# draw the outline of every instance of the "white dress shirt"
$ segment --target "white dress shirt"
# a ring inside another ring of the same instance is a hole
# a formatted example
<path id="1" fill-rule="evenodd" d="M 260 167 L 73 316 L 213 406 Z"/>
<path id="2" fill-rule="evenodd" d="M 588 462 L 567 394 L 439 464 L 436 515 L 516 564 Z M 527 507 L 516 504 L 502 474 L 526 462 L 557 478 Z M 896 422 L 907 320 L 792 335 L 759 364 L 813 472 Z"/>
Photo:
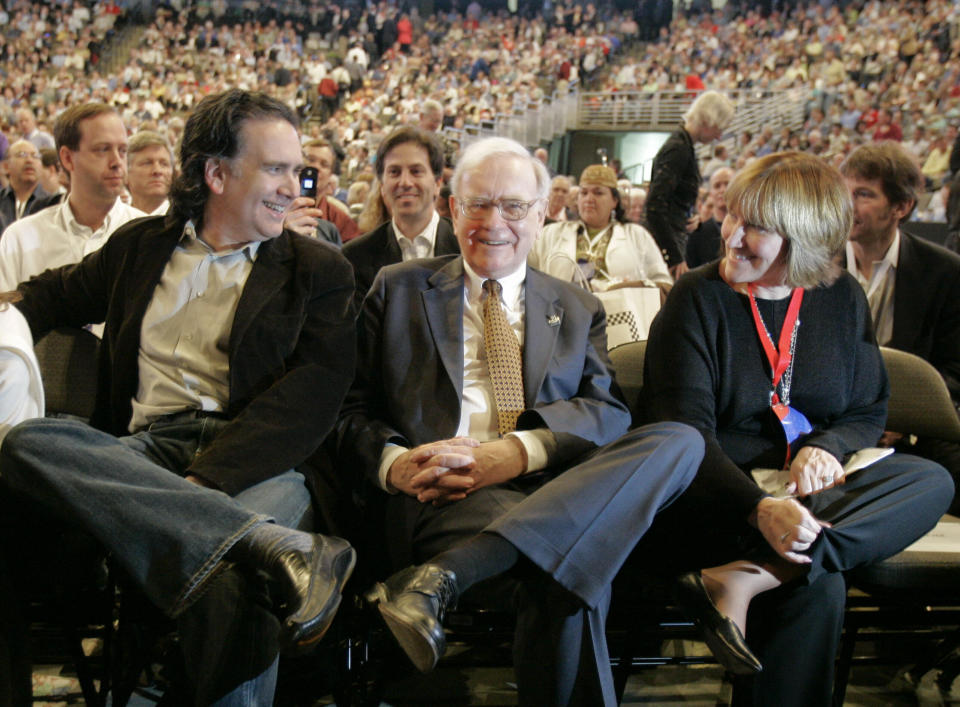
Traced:
<path id="1" fill-rule="evenodd" d="M 464 260 L 463 315 L 463 335 L 462 348 L 464 360 L 462 393 L 459 424 L 455 436 L 471 437 L 481 442 L 499 439 L 498 420 L 492 381 L 490 377 L 484 344 L 482 302 L 487 295 L 482 287 L 483 279 Z M 501 286 L 501 301 L 507 320 L 517 337 L 522 351 L 524 344 L 525 285 L 526 266 L 522 265 L 518 270 L 498 280 Z M 547 428 L 510 432 L 506 437 L 514 437 L 523 444 L 527 455 L 527 473 L 546 468 L 557 448 L 556 438 Z M 381 487 L 389 491 L 386 481 L 390 465 L 408 449 L 397 445 L 387 444 L 382 452 L 379 473 Z"/>
<path id="2" fill-rule="evenodd" d="M 437 229 L 439 222 L 439 215 L 434 209 L 431 219 L 423 231 L 411 239 L 407 237 L 401 232 L 395 219 L 392 222 L 394 233 L 401 251 L 403 262 L 418 258 L 426 258 L 433 257 L 435 245 Z"/>
<path id="3" fill-rule="evenodd" d="M 181 238 L 165 268 L 142 320 L 138 361 L 139 385 L 133 403 L 129 431 L 134 432 L 163 416 L 190 410 L 222 413 L 229 401 L 229 341 L 236 309 L 257 254 L 259 242 L 250 243 L 234 250 L 215 252 L 197 236 L 192 222 L 187 222 Z"/>
<path id="4" fill-rule="evenodd" d="M 118 198 L 98 229 L 94 230 L 77 222 L 69 203 L 69 196 L 59 203 L 10 224 L 0 239 L 0 291 L 13 290 L 20 283 L 48 269 L 78 262 L 88 254 L 99 249 L 118 227 L 135 218 L 146 216 L 144 212 L 124 203 Z"/>
<path id="5" fill-rule="evenodd" d="M 892 242 L 883 259 L 871 263 L 871 275 L 869 279 L 864 277 L 858 268 L 852 244 L 848 241 L 846 245 L 847 269 L 858 281 L 866 293 L 871 312 L 878 344 L 885 347 L 891 339 L 893 332 L 895 284 L 899 253 L 900 233 L 898 229 Z"/>
<path id="6" fill-rule="evenodd" d="M 15 307 L 8 305 L 0 311 L 0 442 L 12 427 L 25 419 L 44 416 L 44 394 L 39 366 L 33 350 L 32 336 L 27 322 Z"/>

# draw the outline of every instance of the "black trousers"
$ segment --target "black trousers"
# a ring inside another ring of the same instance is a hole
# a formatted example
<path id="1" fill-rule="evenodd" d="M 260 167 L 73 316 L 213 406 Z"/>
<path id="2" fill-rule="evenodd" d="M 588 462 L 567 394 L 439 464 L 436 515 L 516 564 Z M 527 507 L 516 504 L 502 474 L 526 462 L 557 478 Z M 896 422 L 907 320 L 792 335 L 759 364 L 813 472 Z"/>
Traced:
<path id="1" fill-rule="evenodd" d="M 941 466 L 916 456 L 895 454 L 849 476 L 846 483 L 801 499 L 815 517 L 833 524 L 823 529 L 808 553 L 813 561 L 804 579 L 755 597 L 749 610 L 746 640 L 765 668 L 756 677 L 739 681 L 735 689 L 735 704 L 807 707 L 830 704 L 836 655 L 843 622 L 846 588 L 842 573 L 892 556 L 929 531 L 946 511 L 953 496 L 953 481 Z M 760 561 L 773 555 L 760 533 L 740 521 L 736 530 L 730 524 L 721 498 L 708 505 L 704 499 L 684 496 L 659 518 L 630 558 L 628 572 L 657 570 L 672 573 L 715 566 L 746 557 Z"/>

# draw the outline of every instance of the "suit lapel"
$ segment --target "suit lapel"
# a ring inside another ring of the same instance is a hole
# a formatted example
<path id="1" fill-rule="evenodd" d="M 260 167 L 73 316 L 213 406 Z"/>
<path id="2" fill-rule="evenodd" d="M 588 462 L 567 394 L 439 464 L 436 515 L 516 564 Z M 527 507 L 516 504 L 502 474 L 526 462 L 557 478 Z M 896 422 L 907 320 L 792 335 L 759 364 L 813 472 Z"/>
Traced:
<path id="1" fill-rule="evenodd" d="M 402 262 L 402 253 L 391 221 L 387 221 L 383 233 L 384 241 L 378 251 L 380 254 L 380 258 L 375 267 L 372 274 L 374 278 L 381 268 L 391 264 Z"/>
<path id="2" fill-rule="evenodd" d="M 281 236 L 261 244 L 258 249 L 257 256 L 240 297 L 230 335 L 229 357 L 232 369 L 237 358 L 245 334 L 264 306 L 290 278 L 290 271 L 286 264 L 292 256 L 292 252 L 288 234 L 284 232 Z"/>
<path id="3" fill-rule="evenodd" d="M 437 229 L 435 248 L 434 256 L 454 254 L 460 254 L 459 244 L 453 231 L 451 222 L 444 218 L 440 218 Z"/>
<path id="4" fill-rule="evenodd" d="M 457 394 L 457 400 L 462 399 L 463 375 L 463 268 L 461 259 L 457 258 L 437 272 L 428 279 L 429 289 L 422 291 L 422 299 L 426 317 L 435 346 L 447 374 Z"/>
<path id="5" fill-rule="evenodd" d="M 541 273 L 527 267 L 525 294 L 525 315 L 524 328 L 523 375 L 526 404 L 528 408 L 534 406 L 552 357 L 563 319 L 564 311 L 549 281 Z"/>
<path id="6" fill-rule="evenodd" d="M 926 307 L 926 290 L 921 284 L 927 281 L 922 270 L 922 265 L 916 255 L 911 236 L 901 231 L 894 295 L 894 310 L 893 331 L 889 345 L 895 348 L 911 350 L 915 344 L 924 321 L 923 313 Z"/>

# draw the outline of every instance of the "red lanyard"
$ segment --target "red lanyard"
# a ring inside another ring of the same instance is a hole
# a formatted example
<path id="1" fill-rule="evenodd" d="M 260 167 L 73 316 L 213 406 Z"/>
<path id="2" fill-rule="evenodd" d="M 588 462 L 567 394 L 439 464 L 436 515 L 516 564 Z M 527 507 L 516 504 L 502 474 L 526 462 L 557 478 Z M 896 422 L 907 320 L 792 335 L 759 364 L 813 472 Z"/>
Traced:
<path id="1" fill-rule="evenodd" d="M 791 343 L 798 317 L 804 291 L 802 288 L 794 288 L 788 308 L 787 314 L 780 333 L 778 346 L 775 350 L 772 340 L 760 315 L 756 302 L 753 283 L 748 283 L 748 290 L 752 313 L 757 331 L 772 371 L 772 384 L 771 405 L 778 405 L 780 401 L 776 391 L 782 377 L 790 364 L 792 358 Z"/>

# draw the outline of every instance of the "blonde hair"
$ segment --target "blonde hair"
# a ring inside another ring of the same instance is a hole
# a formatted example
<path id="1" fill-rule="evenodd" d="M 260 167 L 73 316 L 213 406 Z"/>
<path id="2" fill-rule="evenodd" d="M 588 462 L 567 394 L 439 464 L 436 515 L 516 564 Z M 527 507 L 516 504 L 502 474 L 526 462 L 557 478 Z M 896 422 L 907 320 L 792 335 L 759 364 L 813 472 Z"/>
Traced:
<path id="1" fill-rule="evenodd" d="M 787 285 L 808 288 L 832 282 L 840 272 L 835 259 L 845 244 L 853 219 L 853 207 L 849 191 L 839 171 L 820 158 L 802 152 L 782 152 L 756 159 L 736 175 L 727 189 L 725 199 L 729 210 L 748 224 L 777 233 L 786 240 Z"/>
<path id="2" fill-rule="evenodd" d="M 381 224 L 389 220 L 391 216 L 381 195 L 381 186 L 378 180 L 374 180 L 371 188 L 367 196 L 363 209 L 356 220 L 358 228 L 361 234 L 371 231 Z"/>

